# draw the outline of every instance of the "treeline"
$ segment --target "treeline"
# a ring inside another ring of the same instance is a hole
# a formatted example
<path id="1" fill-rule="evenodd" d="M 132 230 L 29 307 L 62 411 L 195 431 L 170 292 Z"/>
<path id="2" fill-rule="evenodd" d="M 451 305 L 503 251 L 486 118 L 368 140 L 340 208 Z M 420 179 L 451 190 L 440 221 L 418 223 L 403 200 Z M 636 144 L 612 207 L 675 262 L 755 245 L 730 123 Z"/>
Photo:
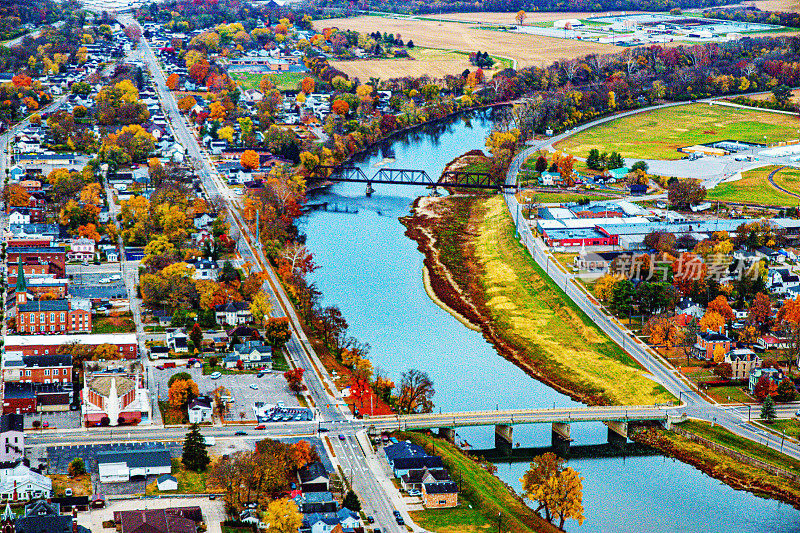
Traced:
<path id="1" fill-rule="evenodd" d="M 792 27 L 800 27 L 800 13 L 790 12 L 784 12 L 764 11 L 751 7 L 745 8 L 742 7 L 738 8 L 721 8 L 705 12 L 704 17 L 709 18 L 720 19 L 737 21 L 778 25 Z"/>
<path id="2" fill-rule="evenodd" d="M 532 11 L 579 12 L 604 11 L 628 11 L 632 10 L 651 11 L 668 11 L 674 8 L 712 7 L 724 3 L 718 0 L 580 0 L 485 0 L 476 2 L 463 0 L 363 0 L 356 5 L 361 10 L 385 11 L 420 14 L 459 12 L 515 12 L 519 10 Z M 334 8 L 341 9 L 343 3 L 339 0 L 313 0 L 314 7 Z"/>

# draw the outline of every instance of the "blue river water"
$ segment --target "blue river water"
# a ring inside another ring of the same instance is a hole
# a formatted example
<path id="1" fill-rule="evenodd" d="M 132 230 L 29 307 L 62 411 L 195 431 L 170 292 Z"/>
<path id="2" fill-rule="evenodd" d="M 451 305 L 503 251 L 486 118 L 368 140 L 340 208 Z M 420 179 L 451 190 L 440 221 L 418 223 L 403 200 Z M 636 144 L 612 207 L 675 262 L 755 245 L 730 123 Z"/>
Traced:
<path id="1" fill-rule="evenodd" d="M 371 345 L 371 361 L 397 382 L 402 372 L 412 367 L 425 371 L 433 379 L 437 393 L 433 399 L 437 410 L 475 410 L 576 405 L 572 400 L 539 382 L 497 354 L 478 332 L 470 330 L 433 302 L 425 292 L 422 275 L 423 259 L 397 218 L 407 215 L 412 200 L 429 192 L 421 186 L 375 185 L 375 194 L 366 198 L 363 184 L 342 183 L 310 198 L 310 202 L 325 202 L 357 213 L 314 211 L 305 218 L 302 227 L 320 269 L 310 276 L 324 295 L 324 305 L 338 305 L 349 323 L 351 335 Z M 800 532 L 800 512 L 788 505 L 731 488 L 688 465 L 662 456 L 570 460 L 568 464 L 583 476 L 585 520 L 582 525 L 568 519 L 566 530 L 593 533 L 619 532 L 644 533 L 693 532 L 715 533 L 740 532 Z M 447 122 L 405 133 L 354 163 L 370 176 L 380 167 L 425 169 L 431 176 L 438 176 L 449 161 L 471 149 L 483 149 L 485 136 L 492 129 L 491 111 L 459 116 Z M 549 445 L 550 425 L 515 426 L 513 439 L 524 447 Z M 573 424 L 572 433 L 575 445 L 605 443 L 606 427 L 600 424 Z M 458 429 L 458 437 L 479 449 L 494 447 L 493 427 Z M 499 477 L 517 491 L 521 490 L 519 479 L 527 468 L 527 463 L 497 463 Z"/>

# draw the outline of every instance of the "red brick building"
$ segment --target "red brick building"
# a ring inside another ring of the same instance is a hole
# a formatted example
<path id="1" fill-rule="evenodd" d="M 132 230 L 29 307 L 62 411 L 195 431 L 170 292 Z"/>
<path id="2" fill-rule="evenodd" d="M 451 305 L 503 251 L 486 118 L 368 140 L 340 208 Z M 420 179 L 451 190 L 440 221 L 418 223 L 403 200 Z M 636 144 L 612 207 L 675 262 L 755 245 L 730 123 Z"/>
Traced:
<path id="1" fill-rule="evenodd" d="M 49 268 L 44 273 L 51 272 L 62 278 L 65 274 L 66 254 L 64 248 L 58 247 L 17 247 L 7 247 L 7 259 L 8 265 L 19 264 L 20 259 L 25 269 L 25 265 L 41 265 Z M 14 269 L 9 268 L 9 273 Z"/>
<path id="2" fill-rule="evenodd" d="M 82 332 L 90 333 L 92 329 L 92 318 L 90 306 L 73 307 L 73 302 L 65 299 L 59 300 L 37 300 L 17 305 L 17 328 L 20 333 L 29 333 L 33 334 Z"/>
<path id="3" fill-rule="evenodd" d="M 6 352 L 20 352 L 23 356 L 56 354 L 59 347 L 68 344 L 81 344 L 95 347 L 104 344 L 110 344 L 116 346 L 124 359 L 135 359 L 138 355 L 137 341 L 135 333 L 122 333 L 118 334 L 83 334 L 73 335 L 69 334 L 41 335 L 6 335 Z"/>
<path id="4" fill-rule="evenodd" d="M 3 367 L 3 381 L 9 383 L 13 382 L 47 384 L 54 383 L 68 384 L 72 382 L 72 356 L 68 354 L 58 355 L 44 355 L 22 356 L 17 352 L 8 352 Z"/>

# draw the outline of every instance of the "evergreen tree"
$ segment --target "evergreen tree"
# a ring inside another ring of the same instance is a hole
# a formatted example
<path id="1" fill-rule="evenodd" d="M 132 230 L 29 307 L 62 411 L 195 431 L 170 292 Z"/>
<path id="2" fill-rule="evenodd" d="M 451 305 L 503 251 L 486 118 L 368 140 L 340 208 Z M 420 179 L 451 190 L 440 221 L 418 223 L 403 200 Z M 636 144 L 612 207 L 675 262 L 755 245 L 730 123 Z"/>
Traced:
<path id="1" fill-rule="evenodd" d="M 349 490 L 346 495 L 344 499 L 342 504 L 345 508 L 349 509 L 357 514 L 361 509 L 361 504 L 359 499 L 353 490 Z"/>
<path id="2" fill-rule="evenodd" d="M 211 460 L 208 455 L 204 438 L 200 432 L 200 427 L 196 424 L 192 424 L 190 430 L 187 434 L 184 441 L 183 448 L 182 462 L 187 469 L 198 472 L 205 470 Z"/>
<path id="3" fill-rule="evenodd" d="M 621 154 L 613 151 L 609 157 L 608 164 L 608 169 L 614 169 L 621 168 L 625 165 Z"/>
<path id="4" fill-rule="evenodd" d="M 775 404 L 771 396 L 766 396 L 761 411 L 761 418 L 766 421 L 770 422 L 776 418 Z"/>
<path id="5" fill-rule="evenodd" d="M 600 154 L 598 149 L 591 149 L 588 155 L 586 160 L 586 164 L 589 169 L 599 170 L 601 168 L 600 164 L 599 159 Z"/>
<path id="6" fill-rule="evenodd" d="M 535 166 L 535 170 L 540 173 L 546 171 L 547 169 L 547 160 L 545 156 L 541 155 L 537 158 L 537 160 Z"/>

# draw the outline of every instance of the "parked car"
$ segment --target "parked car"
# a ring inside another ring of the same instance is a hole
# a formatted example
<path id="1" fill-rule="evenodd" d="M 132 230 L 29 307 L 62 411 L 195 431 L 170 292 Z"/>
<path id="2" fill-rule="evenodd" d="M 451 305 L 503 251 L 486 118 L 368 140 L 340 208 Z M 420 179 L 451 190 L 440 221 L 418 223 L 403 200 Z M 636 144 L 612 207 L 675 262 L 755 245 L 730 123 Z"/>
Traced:
<path id="1" fill-rule="evenodd" d="M 248 434 L 244 431 L 240 430 L 234 433 L 234 436 L 244 436 Z"/>
<path id="2" fill-rule="evenodd" d="M 222 376 L 221 372 L 217 371 L 218 372 L 213 372 L 209 377 L 209 378 L 214 380 L 218 379 Z"/>
<path id="3" fill-rule="evenodd" d="M 264 430 L 266 429 L 266 425 L 262 424 L 259 424 L 253 429 L 258 430 Z"/>
<path id="4" fill-rule="evenodd" d="M 166 368 L 162 365 L 158 365 L 155 367 L 159 370 L 163 370 Z"/>
<path id="5" fill-rule="evenodd" d="M 370 515 L 368 516 L 367 517 L 367 521 L 368 523 L 373 524 L 375 521 L 374 517 Z"/>
<path id="6" fill-rule="evenodd" d="M 250 388 L 254 390 L 258 390 L 258 385 L 256 384 L 250 384 L 249 387 Z"/>
<path id="7" fill-rule="evenodd" d="M 421 492 L 418 490 L 416 489 L 412 489 L 408 491 L 409 496 L 421 496 Z"/>
<path id="8" fill-rule="evenodd" d="M 346 440 L 344 435 L 343 434 L 339 434 L 338 437 L 340 441 L 344 441 Z"/>

